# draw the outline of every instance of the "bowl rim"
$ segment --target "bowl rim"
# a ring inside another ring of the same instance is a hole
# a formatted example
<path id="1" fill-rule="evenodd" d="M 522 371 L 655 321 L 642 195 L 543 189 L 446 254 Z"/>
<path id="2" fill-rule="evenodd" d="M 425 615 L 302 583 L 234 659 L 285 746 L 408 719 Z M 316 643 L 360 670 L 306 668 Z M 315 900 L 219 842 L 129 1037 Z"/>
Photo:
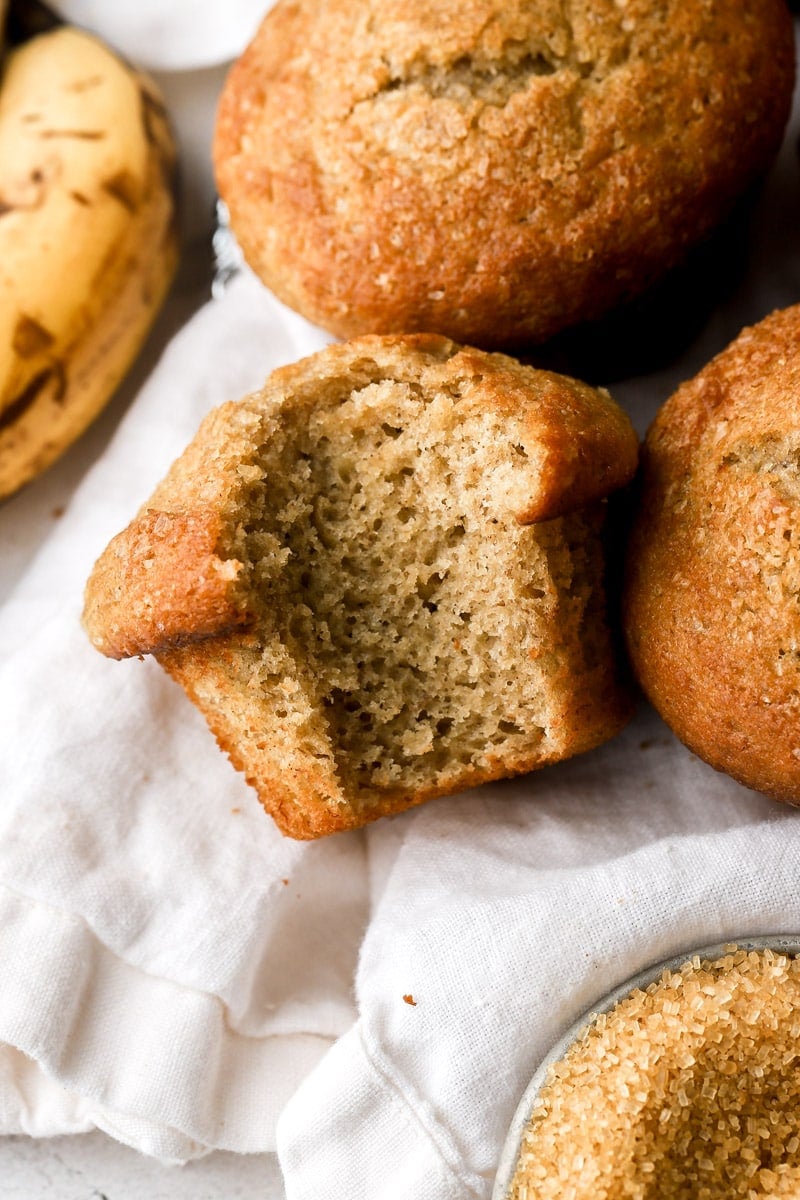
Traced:
<path id="1" fill-rule="evenodd" d="M 730 937 L 721 942 L 688 950 L 659 961 L 644 968 L 603 996 L 572 1023 L 558 1039 L 541 1061 L 520 1099 L 511 1122 L 501 1153 L 490 1200 L 508 1200 L 524 1133 L 529 1120 L 534 1102 L 543 1085 L 550 1066 L 563 1057 L 569 1047 L 596 1017 L 608 1012 L 637 988 L 643 990 L 658 979 L 665 970 L 675 971 L 695 957 L 713 961 L 730 952 L 732 947 L 748 952 L 767 949 L 793 957 L 800 956 L 800 934 Z"/>

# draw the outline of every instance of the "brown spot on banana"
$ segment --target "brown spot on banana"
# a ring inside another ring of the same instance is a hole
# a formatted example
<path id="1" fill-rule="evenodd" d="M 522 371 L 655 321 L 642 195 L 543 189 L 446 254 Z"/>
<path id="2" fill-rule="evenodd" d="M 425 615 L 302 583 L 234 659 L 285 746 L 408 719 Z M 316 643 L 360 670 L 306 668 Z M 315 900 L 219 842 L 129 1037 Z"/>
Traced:
<path id="1" fill-rule="evenodd" d="M 77 93 L 83 92 L 100 85 L 104 82 L 104 76 L 98 74 L 75 82 L 69 86 L 66 90 Z"/>
<path id="2" fill-rule="evenodd" d="M 32 211 L 42 206 L 46 199 L 47 190 L 63 173 L 63 165 L 59 155 L 50 155 L 44 162 L 30 170 L 22 177 L 8 181 L 0 198 L 0 216 L 12 211 L 21 210 Z"/>
<path id="3" fill-rule="evenodd" d="M 63 366 L 59 364 L 54 364 L 37 373 L 34 377 L 17 397 L 0 413 L 0 430 L 7 429 L 18 421 L 24 414 L 39 398 L 45 389 L 55 382 L 56 388 L 53 398 L 58 401 L 63 398 L 66 388 L 66 377 Z"/>
<path id="4" fill-rule="evenodd" d="M 119 202 L 132 214 L 136 212 L 139 206 L 141 198 L 141 189 L 138 181 L 134 175 L 126 170 L 121 170 L 111 177 L 103 181 L 101 185 L 103 190 Z"/>
<path id="5" fill-rule="evenodd" d="M 47 129 L 41 131 L 38 136 L 43 139 L 57 139 L 62 138 L 94 141 L 106 138 L 106 132 L 99 130 Z"/>
<path id="6" fill-rule="evenodd" d="M 153 93 L 147 86 L 141 86 L 140 91 L 142 103 L 142 119 L 145 132 L 148 142 L 152 145 L 161 146 L 164 141 L 164 124 L 168 118 L 165 106 Z"/>
<path id="7" fill-rule="evenodd" d="M 12 342 L 12 348 L 19 357 L 24 359 L 33 357 L 49 348 L 55 337 L 39 322 L 35 318 L 22 314 L 19 318 L 15 327 Z"/>
<path id="8" fill-rule="evenodd" d="M 0 310 L 4 303 L 8 357 L 5 381 L 0 388 L 0 498 L 12 494 L 62 454 L 102 409 L 131 364 L 164 297 L 175 268 L 177 248 L 173 186 L 174 147 L 162 106 L 143 91 L 149 84 L 89 35 L 64 27 L 9 54 L 1 80 L 10 138 L 17 152 L 0 161 L 0 209 L 34 209 L 0 221 L 1 257 L 18 265 L 6 271 L 6 288 L 0 290 Z M 74 239 L 65 258 L 77 267 L 58 288 L 58 257 L 65 238 L 51 235 L 47 226 L 52 216 L 52 225 Z"/>
<path id="9" fill-rule="evenodd" d="M 175 191 L 177 168 L 175 152 L 166 108 L 160 100 L 152 91 L 147 81 L 140 77 L 139 82 L 142 127 L 146 138 L 154 154 L 164 186 L 171 192 Z M 172 217 L 177 218 L 177 210 Z"/>

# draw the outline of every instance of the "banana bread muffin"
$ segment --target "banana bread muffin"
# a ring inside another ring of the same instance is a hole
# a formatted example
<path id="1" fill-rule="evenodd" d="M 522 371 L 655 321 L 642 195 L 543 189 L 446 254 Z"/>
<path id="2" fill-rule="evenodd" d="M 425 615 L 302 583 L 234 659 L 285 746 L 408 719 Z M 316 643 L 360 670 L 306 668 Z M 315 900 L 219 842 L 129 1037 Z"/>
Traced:
<path id="1" fill-rule="evenodd" d="M 136 519 L 103 553 L 87 586 L 85 623 L 96 647 L 113 658 L 152 652 L 202 709 L 213 732 L 285 832 L 302 839 L 356 826 L 438 795 L 524 771 L 592 747 L 616 733 L 630 713 L 630 697 L 620 678 L 607 609 L 602 538 L 606 495 L 630 479 L 637 460 L 637 439 L 627 418 L 605 392 L 429 335 L 369 338 L 327 350 L 272 375 L 262 392 L 214 411 Z"/>
<path id="2" fill-rule="evenodd" d="M 500 3 L 496 0 L 410 0 L 400 8 L 383 0 L 279 0 L 231 73 L 221 99 L 214 149 L 218 184 L 247 261 L 284 302 L 338 335 L 429 330 L 487 347 L 539 342 L 637 296 L 674 267 L 727 216 L 738 197 L 766 172 L 780 143 L 793 92 L 794 28 L 784 0 L 585 0 Z"/>
<path id="3" fill-rule="evenodd" d="M 775 314 L 743 333 L 693 380 L 683 385 L 660 411 L 647 438 L 643 459 L 641 504 L 629 549 L 625 612 L 626 633 L 635 670 L 647 695 L 676 734 L 701 758 L 747 785 L 782 800 L 800 803 L 800 376 L 800 310 L 800 305 Z"/>

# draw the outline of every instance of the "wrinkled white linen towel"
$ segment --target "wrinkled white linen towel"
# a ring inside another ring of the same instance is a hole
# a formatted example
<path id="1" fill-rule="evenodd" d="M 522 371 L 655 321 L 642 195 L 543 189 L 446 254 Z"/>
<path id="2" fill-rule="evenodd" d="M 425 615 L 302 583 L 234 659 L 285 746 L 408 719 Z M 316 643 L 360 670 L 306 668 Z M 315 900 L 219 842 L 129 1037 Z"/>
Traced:
<path id="1" fill-rule="evenodd" d="M 279 307 L 253 279 L 243 275 L 220 303 L 209 304 L 175 339 L 105 453 L 0 611 L 0 1044 L 0 1119 L 2 1131 L 49 1132 L 97 1125 L 163 1158 L 182 1159 L 212 1146 L 248 1151 L 270 1149 L 276 1115 L 296 1084 L 354 1018 L 351 978 L 368 909 L 363 839 L 357 835 L 308 846 L 280 837 L 182 694 L 152 662 L 111 663 L 94 652 L 78 624 L 85 578 L 102 546 L 129 518 L 212 405 L 256 388 L 272 368 L 327 339 Z"/>
<path id="2" fill-rule="evenodd" d="M 376 825 L 368 834 L 374 909 L 361 954 L 356 986 L 360 1018 L 300 1087 L 279 1120 L 278 1144 L 289 1200 L 488 1200 L 505 1133 L 517 1102 L 541 1058 L 569 1025 L 605 993 L 650 963 L 739 935 L 800 932 L 797 862 L 800 855 L 800 813 L 778 806 L 715 774 L 677 745 L 650 711 L 644 711 L 622 736 L 598 751 L 519 782 L 496 784 L 424 807 L 401 821 Z"/>

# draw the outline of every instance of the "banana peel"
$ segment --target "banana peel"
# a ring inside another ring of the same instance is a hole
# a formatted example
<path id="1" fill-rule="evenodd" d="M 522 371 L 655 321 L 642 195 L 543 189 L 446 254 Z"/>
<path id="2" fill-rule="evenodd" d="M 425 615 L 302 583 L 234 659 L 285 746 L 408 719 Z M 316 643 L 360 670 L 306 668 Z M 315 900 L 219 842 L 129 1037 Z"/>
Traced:
<path id="1" fill-rule="evenodd" d="M 94 37 L 68 26 L 33 38 L 7 56 L 0 85 L 0 499 L 10 495 L 53 462 L 76 439 L 104 407 L 135 358 L 172 281 L 178 257 L 174 191 L 175 150 L 162 104 L 151 85 Z"/>

